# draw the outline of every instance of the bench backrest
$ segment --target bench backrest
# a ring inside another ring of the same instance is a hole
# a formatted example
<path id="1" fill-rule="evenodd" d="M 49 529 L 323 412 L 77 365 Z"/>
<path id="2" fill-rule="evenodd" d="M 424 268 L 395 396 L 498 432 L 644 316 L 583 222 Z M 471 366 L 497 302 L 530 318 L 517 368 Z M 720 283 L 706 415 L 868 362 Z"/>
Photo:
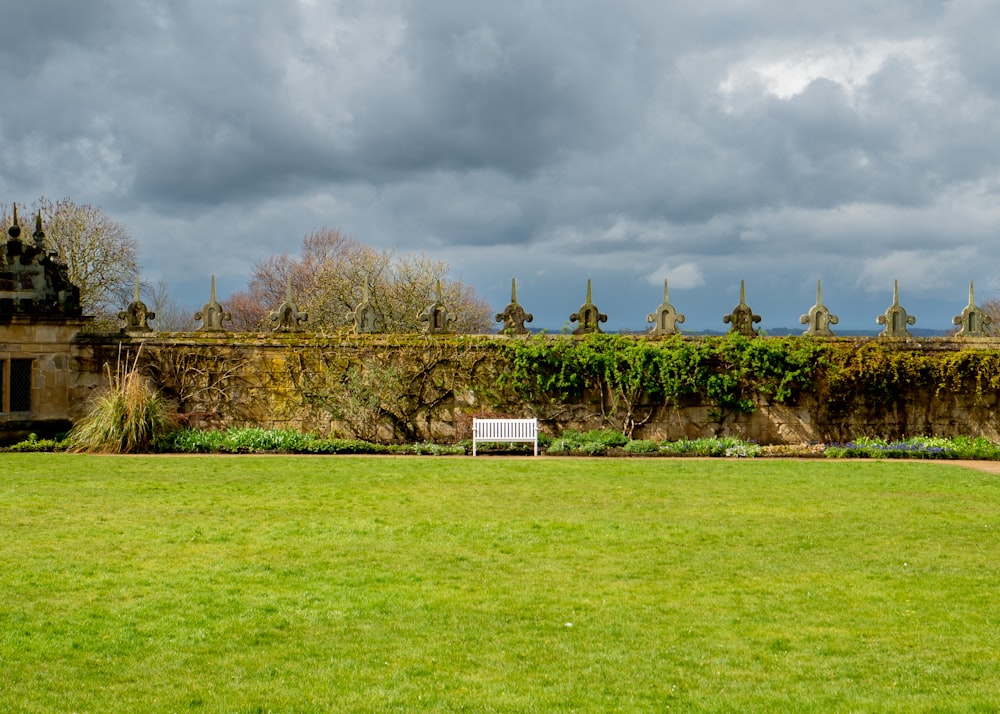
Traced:
<path id="1" fill-rule="evenodd" d="M 537 439 L 537 419 L 487 419 L 473 418 L 473 435 L 475 439 L 484 440 L 494 439 L 499 441 L 513 439 Z"/>

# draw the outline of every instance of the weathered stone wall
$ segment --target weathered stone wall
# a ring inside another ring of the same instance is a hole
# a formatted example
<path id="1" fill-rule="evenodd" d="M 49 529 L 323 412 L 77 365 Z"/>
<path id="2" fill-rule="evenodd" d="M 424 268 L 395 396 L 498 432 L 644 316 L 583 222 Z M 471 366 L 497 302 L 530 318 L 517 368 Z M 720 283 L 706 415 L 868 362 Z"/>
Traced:
<path id="1" fill-rule="evenodd" d="M 176 404 L 184 421 L 194 426 L 213 428 L 250 425 L 311 431 L 325 435 L 352 436 L 381 441 L 462 438 L 458 423 L 477 410 L 475 387 L 492 379 L 489 372 L 497 367 L 488 340 L 455 338 L 443 343 L 425 336 L 366 336 L 348 339 L 293 335 L 183 334 L 142 337 L 81 337 L 77 344 L 79 370 L 73 391 L 75 405 L 84 405 L 88 395 L 101 386 L 106 364 L 114 369 L 119 360 L 137 363 L 166 397 Z"/>
<path id="2" fill-rule="evenodd" d="M 146 337 L 81 336 L 74 345 L 75 372 L 69 391 L 70 418 L 79 415 L 88 396 L 103 383 L 106 363 L 114 369 L 119 360 L 136 361 L 191 425 L 206 427 L 257 425 L 384 441 L 455 441 L 469 437 L 473 415 L 496 414 L 540 417 L 543 431 L 555 435 L 566 429 L 621 428 L 621 415 L 596 393 L 569 402 L 553 400 L 532 404 L 522 403 L 498 385 L 497 378 L 505 369 L 497 348 L 508 337 L 479 337 L 365 336 L 353 338 L 292 335 L 200 334 L 163 334 Z M 1000 432 L 994 416 L 1000 392 L 963 383 L 945 390 L 916 387 L 884 395 L 854 395 L 848 405 L 831 399 L 827 386 L 820 382 L 788 403 L 773 403 L 759 396 L 752 413 L 728 412 L 711 403 L 645 404 L 633 437 L 657 440 L 732 435 L 766 444 L 845 441 L 864 434 L 892 437 L 923 434 L 984 436 L 1000 441 Z M 959 353 L 972 347 L 1000 356 L 1000 344 L 988 341 L 937 340 L 881 340 L 898 351 Z"/>
<path id="3" fill-rule="evenodd" d="M 8 366 L 11 360 L 31 360 L 31 408 L 29 412 L 6 411 L 0 402 L 0 438 L 8 441 L 26 437 L 30 432 L 43 433 L 65 431 L 69 426 L 69 416 L 77 408 L 71 395 L 71 386 L 79 382 L 79 375 L 75 367 L 74 337 L 89 320 L 60 318 L 56 319 L 21 316 L 5 316 L 0 319 L 0 360 Z M 1 394 L 8 389 L 10 376 L 8 372 Z"/>

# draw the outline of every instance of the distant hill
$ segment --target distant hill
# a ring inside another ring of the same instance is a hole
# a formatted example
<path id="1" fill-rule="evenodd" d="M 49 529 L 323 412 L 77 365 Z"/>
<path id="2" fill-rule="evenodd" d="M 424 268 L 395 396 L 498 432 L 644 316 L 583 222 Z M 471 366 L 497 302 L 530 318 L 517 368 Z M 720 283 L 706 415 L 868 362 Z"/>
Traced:
<path id="1" fill-rule="evenodd" d="M 840 337 L 878 337 L 881 333 L 882 329 L 850 329 L 846 328 L 834 330 L 835 336 Z M 951 331 L 920 328 L 909 328 L 910 333 L 915 337 L 944 337 L 949 335 Z M 764 332 L 766 336 L 798 336 L 802 334 L 804 328 L 766 328 Z M 692 336 L 721 336 L 727 334 L 726 331 L 711 330 L 691 331 L 682 329 L 682 334 Z M 620 330 L 603 330 L 610 334 L 640 335 L 648 333 L 648 328 L 642 329 L 634 329 L 624 328 Z M 540 328 L 531 328 L 531 334 L 565 334 L 560 330 L 555 330 Z"/>
<path id="2" fill-rule="evenodd" d="M 865 337 L 872 337 L 879 336 L 883 330 L 879 329 L 870 330 L 868 329 L 859 329 L 855 330 L 847 329 L 840 330 L 838 329 L 833 331 L 837 337 L 848 337 L 852 336 Z M 941 337 L 949 335 L 949 331 L 919 328 L 909 328 L 910 333 L 915 337 Z M 785 328 L 765 329 L 766 334 L 770 336 L 780 336 L 801 335 L 803 331 L 802 328 L 793 329 Z"/>

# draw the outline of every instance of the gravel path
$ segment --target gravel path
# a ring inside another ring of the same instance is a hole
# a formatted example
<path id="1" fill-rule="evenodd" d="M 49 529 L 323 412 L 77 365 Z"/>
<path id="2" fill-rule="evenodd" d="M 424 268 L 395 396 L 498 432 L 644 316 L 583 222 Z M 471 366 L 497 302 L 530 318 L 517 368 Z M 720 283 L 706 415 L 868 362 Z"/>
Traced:
<path id="1" fill-rule="evenodd" d="M 957 465 L 982 471 L 994 474 L 1000 474 L 1000 461 L 984 460 L 959 460 L 954 462 Z"/>

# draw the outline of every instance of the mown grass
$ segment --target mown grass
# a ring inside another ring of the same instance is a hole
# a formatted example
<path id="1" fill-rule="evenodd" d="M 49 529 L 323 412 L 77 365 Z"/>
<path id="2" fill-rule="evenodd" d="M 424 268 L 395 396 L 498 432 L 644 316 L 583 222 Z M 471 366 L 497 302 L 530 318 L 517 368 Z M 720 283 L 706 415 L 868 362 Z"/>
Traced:
<path id="1" fill-rule="evenodd" d="M 995 711 L 1000 704 L 1000 614 L 995 585 L 1000 579 L 1000 478 L 942 463 L 566 459 L 410 459 L 375 457 L 111 457 L 58 454 L 0 454 L 0 711 L 37 711 L 271 711 Z"/>

